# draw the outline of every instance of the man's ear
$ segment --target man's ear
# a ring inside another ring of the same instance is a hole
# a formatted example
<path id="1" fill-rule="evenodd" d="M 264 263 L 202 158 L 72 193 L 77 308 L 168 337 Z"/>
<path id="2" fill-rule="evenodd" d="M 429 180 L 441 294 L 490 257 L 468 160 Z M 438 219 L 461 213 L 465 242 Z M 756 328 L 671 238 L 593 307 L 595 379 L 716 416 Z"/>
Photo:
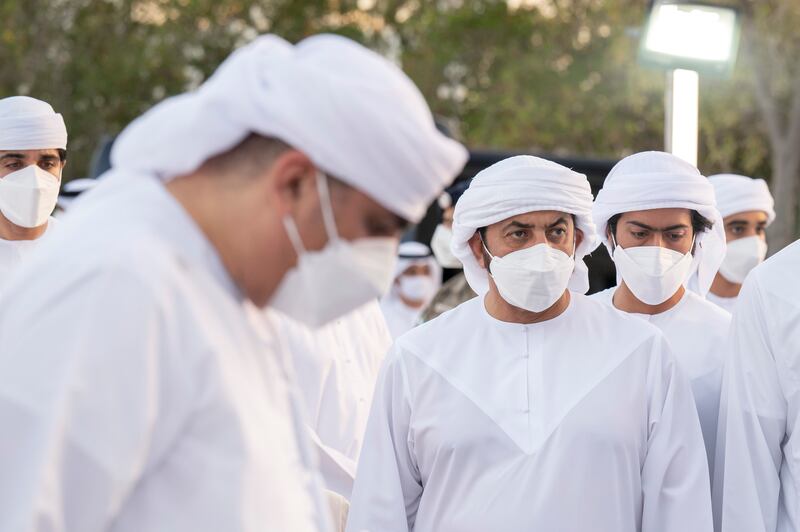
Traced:
<path id="1" fill-rule="evenodd" d="M 264 179 L 269 195 L 274 198 L 272 206 L 280 217 L 291 214 L 301 197 L 308 192 L 316 193 L 316 168 L 311 160 L 304 153 L 294 150 L 287 150 L 276 157 L 272 165 L 258 179 Z"/>
<path id="2" fill-rule="evenodd" d="M 481 238 L 477 230 L 474 235 L 470 239 L 468 243 L 473 254 L 478 263 L 482 268 L 487 269 L 486 259 Z"/>

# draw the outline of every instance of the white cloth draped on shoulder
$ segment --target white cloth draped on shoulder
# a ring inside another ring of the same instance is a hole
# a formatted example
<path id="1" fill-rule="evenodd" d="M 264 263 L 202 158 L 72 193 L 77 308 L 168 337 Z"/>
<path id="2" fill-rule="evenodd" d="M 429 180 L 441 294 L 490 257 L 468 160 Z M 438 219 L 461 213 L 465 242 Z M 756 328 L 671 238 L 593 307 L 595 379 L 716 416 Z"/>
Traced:
<path id="1" fill-rule="evenodd" d="M 717 463 L 714 485 L 714 499 L 717 530 L 724 532 L 792 532 L 800 530 L 800 509 L 798 505 L 800 480 L 800 431 L 796 430 L 800 408 L 800 281 L 797 276 L 800 266 L 800 240 L 778 253 L 752 271 L 745 280 L 733 318 L 730 337 L 730 356 L 726 363 L 721 402 L 719 430 L 717 440 Z"/>

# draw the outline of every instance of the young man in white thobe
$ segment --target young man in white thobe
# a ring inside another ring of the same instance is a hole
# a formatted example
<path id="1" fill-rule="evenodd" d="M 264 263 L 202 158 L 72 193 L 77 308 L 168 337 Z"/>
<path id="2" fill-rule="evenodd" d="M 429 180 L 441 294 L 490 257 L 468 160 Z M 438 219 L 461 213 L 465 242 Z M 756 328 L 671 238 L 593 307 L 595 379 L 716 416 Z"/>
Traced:
<path id="1" fill-rule="evenodd" d="M 800 289 L 800 240 L 778 253 L 750 272 L 742 288 L 733 318 L 730 340 L 730 356 L 726 362 L 721 404 L 714 489 L 716 528 L 725 532 L 795 532 L 800 530 L 800 457 L 797 450 L 800 446 L 795 431 L 800 409 Z"/>
<path id="2" fill-rule="evenodd" d="M 727 243 L 726 255 L 706 297 L 710 301 L 732 313 L 746 275 L 765 259 L 767 252 L 766 229 L 775 220 L 774 201 L 765 180 L 730 174 L 721 174 L 708 177 L 714 188 L 718 210 L 723 218 Z"/>
<path id="3" fill-rule="evenodd" d="M 14 96 L 0 99 L 0 296 L 13 272 L 28 254 L 45 238 L 51 235 L 56 224 L 51 216 L 57 202 L 62 173 L 66 163 L 67 131 L 62 117 L 46 102 L 25 96 Z"/>
<path id="4" fill-rule="evenodd" d="M 600 234 L 614 261 L 620 281 L 618 286 L 591 296 L 650 323 L 663 332 L 683 370 L 690 378 L 704 437 L 710 466 L 713 467 L 714 445 L 718 415 L 721 375 L 724 358 L 724 343 L 730 323 L 730 314 L 704 299 L 724 256 L 725 240 L 722 219 L 715 206 L 713 187 L 695 167 L 670 154 L 659 152 L 645 152 L 626 157 L 611 170 L 595 202 L 593 213 Z M 699 295 L 684 287 L 696 272 Z"/>
<path id="5" fill-rule="evenodd" d="M 477 175 L 456 207 L 452 249 L 463 263 L 467 278 L 479 296 L 400 337 L 388 356 L 379 379 L 356 478 L 347 530 L 351 532 L 508 532 L 547 531 L 684 532 L 712 530 L 710 490 L 702 437 L 690 387 L 658 330 L 582 295 L 589 287 L 583 257 L 598 245 L 591 214 L 592 197 L 587 177 L 551 162 L 526 155 L 503 160 Z"/>
<path id="6" fill-rule="evenodd" d="M 420 321 L 422 313 L 426 307 L 431 301 L 441 286 L 442 269 L 434 257 L 429 247 L 422 243 L 409 241 L 401 244 L 399 248 L 398 262 L 395 272 L 394 280 L 389 291 L 381 300 L 381 307 L 393 339 L 398 337 L 417 325 Z"/>
<path id="7" fill-rule="evenodd" d="M 7 291 L 14 305 L 0 308 L 0 425 L 7 436 L 0 441 L 0 530 L 71 532 L 239 532 L 327 530 L 330 523 L 291 379 L 291 360 L 277 344 L 269 352 L 254 318 L 267 305 L 315 325 L 326 322 L 378 296 L 389 284 L 403 220 L 416 221 L 465 162 L 465 149 L 436 132 L 430 111 L 413 83 L 390 62 L 343 37 L 321 34 L 292 45 L 275 36 L 264 36 L 232 54 L 209 80 L 193 92 L 166 100 L 132 123 L 114 144 L 111 170 L 61 225 L 58 237 L 43 243 Z M 338 283 L 334 290 L 322 290 L 334 277 Z"/>

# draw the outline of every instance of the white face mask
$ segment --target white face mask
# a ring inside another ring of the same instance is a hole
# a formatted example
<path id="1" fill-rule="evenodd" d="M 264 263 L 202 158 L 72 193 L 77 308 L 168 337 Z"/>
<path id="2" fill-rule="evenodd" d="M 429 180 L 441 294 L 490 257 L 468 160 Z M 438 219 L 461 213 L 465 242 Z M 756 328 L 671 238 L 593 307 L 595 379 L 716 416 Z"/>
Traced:
<path id="1" fill-rule="evenodd" d="M 719 272 L 724 278 L 733 283 L 739 284 L 743 283 L 748 273 L 765 259 L 767 251 L 767 244 L 760 236 L 752 236 L 739 239 L 727 243 L 727 251 L 723 262 L 720 267 Z"/>
<path id="2" fill-rule="evenodd" d="M 399 285 L 398 290 L 401 295 L 405 298 L 412 301 L 421 301 L 426 303 L 435 296 L 436 286 L 434 279 L 427 275 L 404 275 L 399 278 Z"/>
<path id="3" fill-rule="evenodd" d="M 492 256 L 484 243 L 484 248 L 491 258 L 489 271 L 501 296 L 505 301 L 514 306 L 532 312 L 541 312 L 549 308 L 564 294 L 575 266 L 574 251 L 572 256 L 543 243 L 498 257 Z"/>
<path id="4" fill-rule="evenodd" d="M 618 272 L 629 289 L 642 302 L 649 305 L 658 305 L 673 296 L 688 278 L 692 267 L 693 256 L 691 252 L 685 254 L 659 246 L 647 246 L 631 247 L 624 249 L 616 243 L 612 237 L 614 245 L 613 259 Z"/>
<path id="5" fill-rule="evenodd" d="M 458 269 L 464 268 L 458 258 L 456 258 L 451 249 L 452 233 L 452 229 L 440 224 L 436 228 L 432 237 L 431 244 L 431 248 L 436 259 L 443 268 Z"/>
<path id="6" fill-rule="evenodd" d="M 298 256 L 297 266 L 286 273 L 269 305 L 273 308 L 311 327 L 319 327 L 354 310 L 370 301 L 378 298 L 389 290 L 393 280 L 398 242 L 393 238 L 363 238 L 351 242 L 339 238 L 328 191 L 327 180 L 323 175 L 317 174 L 317 185 L 328 241 L 321 251 L 306 251 L 294 221 L 291 217 L 285 217 L 284 224 L 288 235 Z"/>
<path id="7" fill-rule="evenodd" d="M 33 164 L 0 178 L 0 211 L 9 221 L 18 226 L 28 228 L 34 228 L 44 225 L 55 208 L 58 197 L 60 182 L 59 178 Z"/>

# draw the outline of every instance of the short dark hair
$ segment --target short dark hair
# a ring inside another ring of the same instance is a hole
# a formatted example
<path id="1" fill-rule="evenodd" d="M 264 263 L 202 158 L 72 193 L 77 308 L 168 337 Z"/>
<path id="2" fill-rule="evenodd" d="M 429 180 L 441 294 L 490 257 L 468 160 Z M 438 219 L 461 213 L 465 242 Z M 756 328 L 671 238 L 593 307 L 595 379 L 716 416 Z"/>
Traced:
<path id="1" fill-rule="evenodd" d="M 710 230 L 713 226 L 713 222 L 703 216 L 696 210 L 690 210 L 691 219 L 691 223 L 694 234 L 696 234 Z M 623 213 L 619 213 L 609 218 L 607 225 L 610 232 L 616 239 L 616 235 L 618 223 Z"/>
<path id="2" fill-rule="evenodd" d="M 227 151 L 213 157 L 204 163 L 223 170 L 234 169 L 239 173 L 246 173 L 250 170 L 259 171 L 273 162 L 284 152 L 291 149 L 289 145 L 278 139 L 267 137 L 255 133 L 251 133 L 238 144 Z"/>

